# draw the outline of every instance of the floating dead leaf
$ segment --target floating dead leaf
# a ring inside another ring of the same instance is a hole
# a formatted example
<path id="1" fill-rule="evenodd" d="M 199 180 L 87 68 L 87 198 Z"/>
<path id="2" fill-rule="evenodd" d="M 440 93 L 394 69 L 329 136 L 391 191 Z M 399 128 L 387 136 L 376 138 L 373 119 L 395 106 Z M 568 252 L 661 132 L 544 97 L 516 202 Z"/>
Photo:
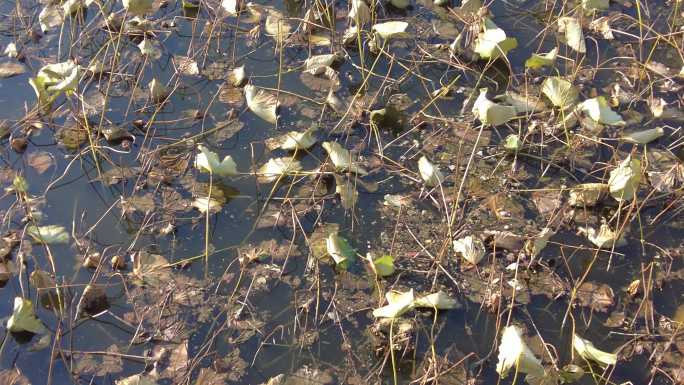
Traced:
<path id="1" fill-rule="evenodd" d="M 600 248 L 612 249 L 614 247 L 621 247 L 626 245 L 627 243 L 624 239 L 622 234 L 612 230 L 608 224 L 602 223 L 598 230 L 592 227 L 579 227 L 578 231 L 585 234 L 590 241 L 595 245 Z"/>
<path id="2" fill-rule="evenodd" d="M 49 3 L 42 9 L 38 16 L 38 18 L 42 32 L 45 33 L 53 29 L 62 25 L 64 21 L 63 8 L 57 3 Z"/>
<path id="3" fill-rule="evenodd" d="M 225 202 L 225 198 L 221 200 L 218 194 L 212 194 L 212 197 L 196 197 L 192 202 L 192 206 L 198 209 L 202 214 L 208 213 L 215 213 L 221 210 Z"/>
<path id="4" fill-rule="evenodd" d="M 29 281 L 34 288 L 36 288 L 41 305 L 47 309 L 58 310 L 64 308 L 65 302 L 64 304 L 65 299 L 62 291 L 58 289 L 55 281 L 51 274 L 42 270 L 34 270 L 30 275 Z"/>
<path id="5" fill-rule="evenodd" d="M 153 60 L 157 60 L 161 58 L 162 54 L 161 45 L 157 40 L 149 39 L 143 39 L 143 41 L 137 45 L 142 55 L 146 55 Z"/>
<path id="6" fill-rule="evenodd" d="M 610 17 L 605 16 L 596 19 L 592 21 L 589 25 L 589 29 L 595 33 L 601 35 L 604 39 L 608 40 L 612 40 L 615 38 L 612 29 L 610 25 Z"/>
<path id="7" fill-rule="evenodd" d="M 665 134 L 663 127 L 656 127 L 656 128 L 644 130 L 637 131 L 627 132 L 622 135 L 622 139 L 628 142 L 638 144 L 646 144 L 656 140 L 661 137 Z"/>
<path id="8" fill-rule="evenodd" d="M 358 199 L 358 192 L 354 183 L 354 181 L 338 175 L 335 175 L 336 185 L 336 192 L 340 197 L 341 203 L 343 208 L 347 210 L 351 209 L 355 206 Z"/>
<path id="9" fill-rule="evenodd" d="M 539 234 L 528 240 L 525 245 L 525 251 L 529 256 L 533 258 L 539 255 L 539 253 L 547 246 L 549 239 L 556 233 L 551 228 L 546 227 L 541 230 Z"/>
<path id="10" fill-rule="evenodd" d="M 602 200 L 601 199 L 607 195 L 609 185 L 601 183 L 584 183 L 573 187 L 570 189 L 569 200 L 569 204 L 574 207 L 592 207 Z"/>
<path id="11" fill-rule="evenodd" d="M 15 297 L 14 302 L 14 309 L 12 314 L 7 321 L 7 330 L 14 333 L 27 332 L 35 334 L 45 333 L 46 329 L 42 322 L 36 316 L 33 307 L 32 301 L 26 298 L 19 297 Z"/>
<path id="12" fill-rule="evenodd" d="M 177 71 L 181 74 L 187 76 L 198 76 L 200 73 L 199 67 L 197 63 L 194 59 L 188 57 L 182 56 L 175 56 L 174 59 L 176 63 L 177 67 Z"/>
<path id="13" fill-rule="evenodd" d="M 453 247 L 455 252 L 459 254 L 468 262 L 473 265 L 476 265 L 482 260 L 486 253 L 485 249 L 484 244 L 481 239 L 476 236 L 469 235 L 463 238 L 453 241 Z"/>
<path id="14" fill-rule="evenodd" d="M 141 374 L 138 374 L 121 379 L 115 381 L 115 385 L 158 385 L 157 381 L 152 377 L 147 375 Z"/>
<path id="15" fill-rule="evenodd" d="M 288 175 L 295 174 L 302 169 L 301 163 L 296 159 L 289 157 L 283 157 L 281 158 L 272 158 L 268 160 L 268 162 L 260 167 L 257 172 L 257 181 L 260 183 L 270 183 Z"/>
<path id="16" fill-rule="evenodd" d="M 328 154 L 332 163 L 338 171 L 346 171 L 356 173 L 360 175 L 367 175 L 368 172 L 356 162 L 354 160 L 355 158 L 350 151 L 346 149 L 336 142 L 323 142 L 322 146 Z"/>
<path id="17" fill-rule="evenodd" d="M 524 341 L 521 328 L 515 325 L 510 325 L 505 328 L 501 337 L 501 342 L 499 346 L 498 361 L 495 369 L 501 378 L 507 377 L 510 370 L 512 369 L 517 372 L 527 374 L 526 381 L 529 382 L 531 378 L 544 376 L 545 371 L 541 361 L 537 358 Z"/>
<path id="18" fill-rule="evenodd" d="M 496 126 L 501 125 L 509 121 L 515 117 L 517 113 L 517 109 L 513 107 L 495 103 L 487 98 L 487 88 L 483 88 L 479 90 L 479 95 L 472 107 L 472 112 L 482 124 Z"/>
<path id="19" fill-rule="evenodd" d="M 564 109 L 573 105 L 576 103 L 579 97 L 579 92 L 577 88 L 573 86 L 571 82 L 560 77 L 547 77 L 542 84 L 542 93 L 551 101 L 553 105 Z"/>
<path id="20" fill-rule="evenodd" d="M 573 17 L 560 17 L 558 20 L 558 31 L 564 34 L 564 40 L 567 45 L 574 50 L 580 53 L 586 53 L 586 44 L 581 25 L 578 19 Z"/>
<path id="21" fill-rule="evenodd" d="M 226 81 L 234 87 L 241 87 L 247 82 L 248 78 L 245 70 L 245 66 L 243 65 L 232 69 L 229 73 Z"/>
<path id="22" fill-rule="evenodd" d="M 572 344 L 575 351 L 583 358 L 597 363 L 602 366 L 615 365 L 617 362 L 617 354 L 607 352 L 597 349 L 591 341 L 581 338 L 577 334 L 573 334 Z"/>
<path id="23" fill-rule="evenodd" d="M 277 119 L 277 115 L 278 101 L 275 95 L 265 90 L 259 90 L 251 84 L 244 87 L 245 96 L 249 109 L 256 115 L 267 122 L 275 124 Z"/>
<path id="24" fill-rule="evenodd" d="M 0 260 L 0 288 L 4 287 L 16 272 L 16 268 L 13 261 L 7 260 Z"/>
<path id="25" fill-rule="evenodd" d="M 490 18 L 484 18 L 481 27 L 481 31 L 475 40 L 473 51 L 477 53 L 481 58 L 493 60 L 501 57 L 505 57 L 509 51 L 517 47 L 517 39 L 509 37 L 507 37 L 506 32 L 495 24 Z"/>
<path id="26" fill-rule="evenodd" d="M 615 169 L 610 172 L 610 177 L 608 183 L 610 193 L 618 202 L 630 201 L 636 197 L 641 179 L 641 161 L 629 155 Z"/>
<path id="27" fill-rule="evenodd" d="M 267 34 L 271 36 L 275 39 L 277 44 L 282 44 L 283 40 L 288 37 L 292 29 L 292 25 L 289 20 L 283 13 L 274 9 L 270 8 L 267 15 L 265 25 L 265 30 Z"/>
<path id="28" fill-rule="evenodd" d="M 123 127 L 115 125 L 109 125 L 111 126 L 101 127 L 100 132 L 105 138 L 108 142 L 117 143 L 122 141 L 122 140 L 126 139 L 131 141 L 135 139 L 133 135 L 129 131 Z"/>

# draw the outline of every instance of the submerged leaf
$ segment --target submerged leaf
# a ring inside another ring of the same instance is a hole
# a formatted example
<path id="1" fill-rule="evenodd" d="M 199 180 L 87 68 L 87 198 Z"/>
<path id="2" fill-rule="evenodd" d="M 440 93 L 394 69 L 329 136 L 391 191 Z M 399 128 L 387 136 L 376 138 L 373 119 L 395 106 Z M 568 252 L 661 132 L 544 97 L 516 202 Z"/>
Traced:
<path id="1" fill-rule="evenodd" d="M 483 124 L 488 125 L 497 126 L 505 123 L 512 119 L 517 115 L 515 107 L 501 105 L 493 102 L 486 97 L 487 89 L 485 88 L 480 89 L 480 93 L 473 106 L 472 111 L 475 115 Z"/>
<path id="2" fill-rule="evenodd" d="M 37 318 L 34 312 L 32 301 L 26 298 L 19 297 L 15 297 L 14 302 L 14 308 L 13 313 L 7 321 L 7 329 L 11 332 L 17 333 L 20 332 L 28 332 L 36 334 L 40 334 L 46 331 L 46 329 L 42 322 Z"/>
<path id="3" fill-rule="evenodd" d="M 420 175 L 423 180 L 424 180 L 427 187 L 434 187 L 439 185 L 443 182 L 444 178 L 443 174 L 440 172 L 439 168 L 429 161 L 425 156 L 421 156 L 418 162 L 418 166 Z"/>
<path id="4" fill-rule="evenodd" d="M 477 265 L 481 261 L 485 255 L 485 247 L 483 243 L 479 238 L 475 236 L 470 235 L 463 238 L 453 241 L 453 247 L 455 252 L 460 254 L 466 261 L 473 265 Z"/>
<path id="5" fill-rule="evenodd" d="M 572 344 L 575 351 L 583 358 L 587 360 L 593 361 L 603 366 L 614 365 L 617 363 L 617 354 L 605 352 L 596 348 L 590 340 L 583 339 L 576 334 L 573 334 Z"/>
<path id="6" fill-rule="evenodd" d="M 197 145 L 200 152 L 196 155 L 194 164 L 197 169 L 222 177 L 225 176 L 233 176 L 238 174 L 237 168 L 236 164 L 230 155 L 225 156 L 223 160 L 219 161 L 218 155 L 202 145 Z"/>
<path id="7" fill-rule="evenodd" d="M 518 326 L 510 325 L 504 329 L 499 347 L 498 361 L 496 369 L 501 378 L 506 377 L 511 369 L 536 377 L 544 375 L 544 369 L 540 361 L 528 347 L 525 343 L 522 337 L 522 331 Z"/>
<path id="8" fill-rule="evenodd" d="M 133 265 L 132 274 L 138 281 L 155 286 L 163 282 L 170 277 L 169 261 L 163 256 L 142 250 L 137 252 L 133 256 Z"/>
<path id="9" fill-rule="evenodd" d="M 244 87 L 248 108 L 256 115 L 267 122 L 275 124 L 277 120 L 277 98 L 264 90 L 258 90 L 254 85 L 248 85 Z"/>
<path id="10" fill-rule="evenodd" d="M 618 201 L 630 201 L 635 197 L 641 178 L 641 162 L 637 159 L 633 159 L 630 154 L 618 167 L 610 172 L 610 177 L 608 183 L 610 194 Z"/>

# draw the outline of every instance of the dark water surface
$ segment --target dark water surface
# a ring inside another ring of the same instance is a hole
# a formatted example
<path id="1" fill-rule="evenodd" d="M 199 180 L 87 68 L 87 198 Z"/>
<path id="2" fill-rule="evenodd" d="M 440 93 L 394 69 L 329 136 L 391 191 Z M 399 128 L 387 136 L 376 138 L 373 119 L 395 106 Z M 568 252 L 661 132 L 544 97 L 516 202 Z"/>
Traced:
<path id="1" fill-rule="evenodd" d="M 225 311 L 243 307 L 246 314 L 256 314 L 261 322 L 255 335 L 234 344 L 240 333 L 233 328 L 218 335 L 211 354 L 196 363 L 196 371 L 239 351 L 239 360 L 227 363 L 237 374 L 225 382 L 233 384 L 259 384 L 276 375 L 293 373 L 305 366 L 332 374 L 330 383 L 351 383 L 381 366 L 385 357 L 374 355 L 367 328 L 373 321 L 370 308 L 346 315 L 340 325 L 327 315 L 334 313 L 329 300 L 335 289 L 348 294 L 346 286 L 361 285 L 366 296 L 375 295 L 374 284 L 359 261 L 341 276 L 326 264 L 316 270 L 317 279 L 300 282 L 299 287 L 267 274 L 265 287 L 259 285 L 259 273 L 252 271 L 242 279 L 237 303 L 228 303 L 240 273 L 235 246 L 273 239 L 288 246 L 293 230 L 269 227 L 252 231 L 255 220 L 270 194 L 272 184 L 258 185 L 253 176 L 244 175 L 215 182 L 233 195 L 218 213 L 210 216 L 210 245 L 209 272 L 205 271 L 202 257 L 182 269 L 171 269 L 170 279 L 183 283 L 188 276 L 205 287 L 194 294 L 199 302 L 207 301 L 207 306 L 187 306 L 187 314 L 176 314 L 186 335 L 171 339 L 175 342 L 188 339 L 188 357 L 208 353 L 199 349 L 227 319 Z M 100 183 L 93 159 L 87 152 L 73 163 L 76 153 L 55 142 L 55 133 L 69 122 L 68 112 L 42 119 L 44 127 L 32 135 L 25 154 L 13 152 L 6 137 L 1 157 L 3 169 L 22 174 L 29 183 L 29 195 L 42 196 L 47 187 L 42 224 L 61 224 L 83 235 L 92 226 L 88 238 L 91 248 L 109 257 L 148 249 L 173 262 L 205 253 L 205 217 L 194 209 L 174 213 L 175 231 L 169 235 L 138 233 L 143 223 L 161 219 L 140 214 L 121 215 L 120 199 L 157 191 L 160 185 L 137 183 L 135 178 L 111 185 Z M 309 90 L 300 79 L 299 69 L 278 75 L 279 57 L 271 37 L 261 36 L 256 44 L 225 26 L 219 40 L 211 45 L 202 70 L 214 65 L 225 74 L 212 81 L 205 76 L 181 76 L 178 89 L 154 119 L 155 138 L 151 141 L 133 125 L 136 119 L 151 120 L 150 109 L 141 110 L 145 100 L 135 99 L 129 109 L 131 81 L 117 83 L 124 96 L 109 98 L 105 118 L 131 131 L 135 137 L 129 152 L 119 144 L 100 142 L 112 162 L 125 167 L 144 167 L 138 151 L 165 145 L 213 128 L 228 119 L 230 107 L 216 99 L 228 70 L 244 63 L 254 85 L 281 89 L 321 101 L 326 94 Z M 109 311 L 87 320 L 68 313 L 62 323 L 61 349 L 77 352 L 102 352 L 116 344 L 118 351 L 130 356 L 146 356 L 168 336 L 150 334 L 147 341 L 131 343 L 138 325 L 125 322 L 143 292 L 129 277 L 131 262 L 126 271 L 114 272 L 105 264 L 96 281 L 105 288 L 110 304 Z M 244 128 L 226 141 L 211 135 L 201 140 L 221 156 L 230 154 L 244 173 L 270 158 L 263 141 L 280 133 L 305 128 L 319 120 L 324 130 L 319 139 L 360 144 L 367 160 L 375 150 L 367 121 L 350 125 L 349 136 L 328 131 L 340 117 L 317 104 L 299 98 L 283 107 L 277 129 L 241 106 L 235 111 Z M 380 183 L 378 192 L 360 191 L 359 202 L 352 213 L 341 208 L 337 199 L 319 200 L 325 209 L 322 219 L 314 211 L 301 216 L 296 238 L 299 252 L 273 263 L 290 277 L 302 277 L 309 261 L 300 231 L 312 232 L 315 222 L 338 223 L 361 255 L 368 249 L 389 249 L 384 237 L 392 228 L 382 204 L 384 195 L 417 192 L 421 187 L 401 180 L 397 173 L 378 171 L 367 178 Z M 467 360 L 469 376 L 480 374 L 475 383 L 499 384 L 496 368 L 497 315 L 482 309 L 441 276 L 439 283 L 464 305 L 459 309 L 440 312 L 436 319 L 435 353 L 454 362 L 473 351 L 477 358 Z M 631 223 L 627 246 L 620 248 L 607 271 L 608 257 L 599 257 L 585 280 L 609 284 L 616 294 L 614 310 L 621 307 L 622 289 L 642 276 L 642 269 L 658 257 L 662 266 L 670 263 L 660 251 L 680 248 L 684 231 L 681 215 L 642 229 L 647 246 L 639 240 L 639 223 Z M 22 119 L 37 101 L 27 81 L 41 66 L 41 60 L 60 61 L 67 59 L 66 48 L 70 46 L 69 28 L 84 28 L 65 22 L 63 36 L 52 30 L 35 43 L 13 29 L 15 1 L 3 1 L 0 8 L 3 18 L 0 47 L 19 39 L 25 46 L 27 73 L 0 81 L 0 118 L 12 122 Z M 0 369 L 18 368 L 34 384 L 45 384 L 49 375 L 53 384 L 113 384 L 115 380 L 151 369 L 136 359 L 124 359 L 121 370 L 103 375 L 71 373 L 67 365 L 77 365 L 83 356 L 55 355 L 50 366 L 52 345 L 33 352 L 31 342 L 7 334 L 1 349 Z M 163 57 L 143 66 L 133 41 L 123 40 L 123 59 L 137 69 L 128 71 L 143 89 L 153 76 L 165 82 L 175 76 L 171 58 L 203 50 L 207 39 L 199 33 L 214 19 L 202 8 L 197 18 L 186 17 L 180 5 L 173 2 L 153 15 L 153 19 L 176 23 L 171 33 L 159 32 L 156 37 L 163 42 Z M 496 23 L 519 41 L 519 47 L 508 55 L 515 75 L 524 72 L 523 62 L 534 52 L 547 52 L 556 42 L 550 35 L 538 49 L 544 17 L 535 1 L 494 1 L 490 7 Z M 528 304 L 516 306 L 513 319 L 528 326 L 528 335 L 535 335 L 533 325 L 546 343 L 554 347 L 562 364 L 570 361 L 572 328 L 560 326 L 568 307 L 567 297 L 552 301 L 545 295 L 532 295 Z M 381 77 L 372 78 L 367 96 L 379 92 L 377 108 L 392 94 L 405 93 L 414 104 L 405 113 L 414 114 L 431 98 L 426 94 L 462 75 L 459 85 L 473 87 L 477 78 L 437 62 L 414 67 L 420 76 L 409 76 L 399 85 L 384 84 Z M 577 280 L 593 259 L 594 251 L 559 246 L 588 246 L 587 239 L 564 227 L 540 256 L 540 260 L 563 264 L 561 255 L 568 257 L 568 266 L 554 267 L 564 278 Z M 73 312 L 79 295 L 93 276 L 93 270 L 81 267 L 83 251 L 71 244 L 50 246 L 59 283 L 70 286 L 74 303 L 68 307 Z M 603 326 L 610 313 L 593 313 L 577 305 L 570 311 L 583 336 L 609 352 L 633 339 L 631 332 Z M 423 358 L 431 354 L 430 340 L 433 312 L 420 312 L 414 359 L 408 356 L 399 364 L 398 381 L 406 385 L 417 378 Z M 33 269 L 51 270 L 44 247 L 34 243 L 23 277 L 15 274 L 0 292 L 0 318 L 11 315 L 13 302 Z M 428 7 L 415 3 L 410 11 L 386 10 L 383 16 L 409 19 L 421 45 L 451 42 L 431 31 L 431 23 L 440 18 Z M 652 378 L 647 353 L 619 362 L 610 378 L 613 383 L 647 384 Z M 682 301 L 682 279 L 670 281 L 652 291 L 654 318 L 673 315 Z M 340 97 L 349 102 L 361 82 L 358 51 L 350 48 L 340 69 Z M 185 200 L 192 197 L 187 185 L 210 180 L 192 167 L 192 146 L 178 146 L 178 154 L 188 154 L 190 168 L 163 188 L 178 191 Z M 295 70 L 312 53 L 329 53 L 329 48 L 293 44 L 282 51 L 283 66 Z M 465 97 L 462 91 L 452 99 L 442 99 L 426 110 L 427 114 L 458 117 Z M 588 41 L 587 63 L 601 62 L 618 54 L 613 43 Z M 392 53 L 407 66 L 421 55 L 413 38 L 392 46 Z M 41 175 L 27 163 L 28 153 L 46 150 L 56 162 Z M 411 134 L 384 154 L 395 161 L 405 153 L 415 154 L 411 141 L 424 139 L 425 135 Z M 373 71 L 396 79 L 406 75 L 406 69 L 383 58 Z M 304 170 L 316 168 L 327 156 L 319 144 L 301 158 Z M 305 4 L 277 1 L 260 3 L 273 6 L 296 18 L 302 18 Z M 502 92 L 509 81 L 506 66 L 499 63 L 486 73 Z M 37 315 L 54 333 L 59 322 L 52 311 L 36 305 Z M 304 292 L 325 293 L 306 313 L 298 307 Z M 599 89 L 615 80 L 609 69 L 597 72 L 592 87 Z M 3 221 L 3 232 L 23 228 L 14 213 Z M 439 383 L 463 384 L 466 378 L 453 369 Z M 78 43 L 74 56 L 97 49 L 95 39 Z M 0 201 L 0 208 L 6 213 L 14 209 L 15 195 L 10 193 Z M 644 225 L 661 210 L 657 208 L 645 208 L 641 214 Z M 539 162 L 520 159 L 520 167 L 538 173 Z M 608 162 L 611 157 L 598 151 L 589 158 L 589 162 Z M 392 383 L 392 367 L 387 362 L 380 382 Z M 505 129 L 492 135 L 491 149 L 510 132 Z M 102 19 L 91 5 L 84 24 Z M 665 148 L 675 141 L 674 134 L 653 144 Z M 300 344 L 305 330 L 316 335 L 311 344 Z M 26 3 L 34 20 L 42 4 Z M 371 66 L 376 56 L 365 52 L 365 68 Z M 246 303 L 241 302 L 250 283 L 255 286 Z M 344 16 L 337 19 L 338 33 L 347 26 Z M 84 92 L 98 94 L 96 79 Z M 381 132 L 386 143 L 396 137 L 390 132 Z M 527 220 L 541 224 L 535 214 L 527 212 Z M 336 10 L 347 10 L 346 1 L 335 3 Z M 541 188 L 527 180 L 519 188 Z M 199 119 L 186 118 L 197 110 L 204 112 Z M 101 162 L 102 172 L 113 168 L 108 162 Z M 670 383 L 662 376 L 656 376 L 654 383 Z M 313 118 L 301 111 L 308 108 L 316 111 Z M 140 301 L 151 306 L 161 297 Z M 635 16 L 635 9 L 614 8 Z M 587 375 L 579 383 L 597 383 Z M 280 188 L 274 196 L 284 197 L 286 188 Z M 549 177 L 561 179 L 563 174 L 552 171 Z M 578 172 L 582 182 L 594 182 Z M 671 267 L 681 269 L 681 257 Z M 108 78 L 102 79 L 99 88 L 106 87 Z M 644 320 L 638 320 L 636 328 L 642 330 Z M 512 375 L 499 383 L 512 383 Z M 170 378 L 158 383 L 175 383 Z M 33 299 L 36 290 L 27 289 Z"/>

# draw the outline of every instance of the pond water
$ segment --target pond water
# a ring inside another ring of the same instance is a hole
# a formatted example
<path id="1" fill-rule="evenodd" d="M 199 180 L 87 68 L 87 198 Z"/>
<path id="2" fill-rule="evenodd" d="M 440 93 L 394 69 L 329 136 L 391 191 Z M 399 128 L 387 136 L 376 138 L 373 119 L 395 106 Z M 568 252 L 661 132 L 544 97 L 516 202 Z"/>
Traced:
<path id="1" fill-rule="evenodd" d="M 198 9 L 185 8 L 179 0 L 155 1 L 145 21 L 135 21 L 119 1 L 97 1 L 41 32 L 41 12 L 63 7 L 52 1 L 7 1 L 0 3 L 0 48 L 15 43 L 18 55 L 6 52 L 0 63 L 3 74 L 19 64 L 22 70 L 0 79 L 0 118 L 4 132 L 1 173 L 4 246 L 13 245 L 1 259 L 9 275 L 0 292 L 0 316 L 7 324 L 17 298 L 28 298 L 45 331 L 36 335 L 4 331 L 0 354 L 0 380 L 10 384 L 262 384 L 279 375 L 286 384 L 523 383 L 524 375 L 500 377 L 496 370 L 502 329 L 509 324 L 523 327 L 525 342 L 543 365 L 550 384 L 566 369 L 583 368 L 578 384 L 684 383 L 684 338 L 678 313 L 684 300 L 682 120 L 682 3 L 613 1 L 606 10 L 585 11 L 580 2 L 494 1 L 478 6 L 418 0 L 405 9 L 374 2 L 372 18 L 351 44 L 343 44 L 350 6 L 347 1 L 256 1 L 237 16 L 228 14 L 219 0 L 200 0 Z M 508 90 L 538 97 L 543 79 L 555 76 L 569 78 L 583 100 L 605 95 L 625 122 L 618 125 L 596 123 L 584 116 L 564 129 L 552 129 L 562 111 L 547 104 L 494 127 L 476 119 L 471 110 L 480 88 L 488 88 L 490 100 Z M 609 183 L 609 175 L 630 153 L 641 161 L 635 198 L 619 201 L 606 194 L 592 207 L 570 207 L 569 189 L 581 183 Z M 293 156 L 291 151 L 269 148 L 270 138 L 316 126 L 317 144 L 293 154 L 304 170 L 264 184 L 254 173 L 271 158 Z M 427 294 L 440 290 L 459 303 L 453 310 L 413 309 L 385 325 L 373 315 L 389 289 Z M 29 82 L 45 65 L 71 60 L 82 67 L 75 89 L 42 106 Z M 459 34 L 462 46 L 471 47 L 487 14 L 518 46 L 498 61 L 472 60 L 472 48 L 452 53 L 449 46 Z M 251 84 L 277 95 L 280 105 L 276 125 L 257 116 L 229 74 L 242 65 Z M 239 176 L 211 175 L 194 166 L 199 144 L 236 162 Z M 618 363 L 604 368 L 572 353 L 573 332 L 592 342 L 601 350 L 617 353 Z M 586 36 L 586 54 L 570 50 L 557 26 L 558 17 L 577 17 Z M 473 267 L 453 251 L 452 240 L 476 234 L 486 245 L 483 261 Z M 367 174 L 340 171 L 320 143 L 333 141 L 352 151 Z M 336 266 L 324 241 L 335 230 L 355 248 L 350 262 Z M 603 222 L 625 234 L 615 247 L 596 247 L 581 228 L 599 229 Z M 408 36 L 386 40 L 371 38 L 371 25 L 390 20 L 408 21 Z M 30 236 L 32 226 L 63 225 L 69 241 L 44 243 Z M 309 56 L 339 53 L 338 63 L 327 73 L 305 74 L 305 63 Z M 395 272 L 378 278 L 365 259 L 366 252 L 394 257 Z M 423 154 L 444 173 L 435 189 L 425 185 L 417 168 Z M 645 145 L 620 140 L 624 133 L 662 127 L 664 135 Z M 526 69 L 525 62 L 533 53 L 547 53 L 556 46 L 560 52 L 550 68 Z M 167 86 L 163 102 L 152 100 L 148 86 L 154 78 Z M 544 227 L 554 234 L 538 253 L 528 251 Z M 611 25 L 613 40 L 592 27 L 601 16 Z M 208 193 L 221 195 L 218 209 L 204 213 Z M 521 140 L 514 151 L 503 146 L 510 134 Z M 283 40 L 272 36 L 274 22 L 286 30 Z M 36 284 L 36 270 L 53 280 L 47 285 Z M 390 113 L 378 122 L 371 111 L 384 108 Z M 154 48 L 141 54 L 142 38 Z M 104 72 L 84 69 L 101 62 Z M 389 196 L 401 197 L 403 205 L 393 205 Z M 331 88 L 341 107 L 329 101 Z M 126 263 L 112 268 L 112 257 Z"/>

